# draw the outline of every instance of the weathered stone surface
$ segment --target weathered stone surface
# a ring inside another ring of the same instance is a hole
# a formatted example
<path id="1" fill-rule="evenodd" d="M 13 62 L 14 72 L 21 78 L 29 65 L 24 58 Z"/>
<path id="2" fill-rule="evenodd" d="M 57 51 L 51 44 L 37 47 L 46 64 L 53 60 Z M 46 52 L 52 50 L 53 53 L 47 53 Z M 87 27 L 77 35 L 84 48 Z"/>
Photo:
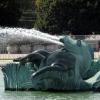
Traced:
<path id="1" fill-rule="evenodd" d="M 31 46 L 29 45 L 21 45 L 20 47 L 20 51 L 25 54 L 30 53 L 31 49 Z"/>
<path id="2" fill-rule="evenodd" d="M 8 44 L 7 49 L 8 54 L 14 54 L 15 53 L 16 54 L 18 50 L 18 49 L 17 45 L 9 45 Z"/>

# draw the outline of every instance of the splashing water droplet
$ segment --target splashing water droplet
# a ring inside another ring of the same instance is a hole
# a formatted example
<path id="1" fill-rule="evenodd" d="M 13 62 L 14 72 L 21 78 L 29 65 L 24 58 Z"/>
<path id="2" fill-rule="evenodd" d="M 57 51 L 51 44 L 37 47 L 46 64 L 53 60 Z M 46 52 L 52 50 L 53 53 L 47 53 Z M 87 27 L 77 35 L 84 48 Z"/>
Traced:
<path id="1" fill-rule="evenodd" d="M 1 41 L 0 42 L 0 43 L 4 42 L 8 43 L 9 42 L 14 42 L 12 41 L 16 42 L 21 41 L 19 42 L 23 41 L 27 41 L 26 40 L 31 42 L 32 41 L 43 41 L 49 43 L 53 43 L 58 45 L 62 45 L 63 47 L 63 45 L 64 44 L 59 41 L 60 37 L 58 36 L 53 36 L 49 34 L 45 33 L 39 31 L 34 29 L 30 29 L 16 28 L 9 28 L 5 27 L 7 28 L 0 28 L 0 40 L 3 40 Z"/>

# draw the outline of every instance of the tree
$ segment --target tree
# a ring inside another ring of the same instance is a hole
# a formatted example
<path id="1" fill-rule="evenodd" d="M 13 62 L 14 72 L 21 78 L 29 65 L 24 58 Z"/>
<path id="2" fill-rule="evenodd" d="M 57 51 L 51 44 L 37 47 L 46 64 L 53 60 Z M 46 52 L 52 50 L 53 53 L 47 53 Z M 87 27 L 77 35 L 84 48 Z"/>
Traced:
<path id="1" fill-rule="evenodd" d="M 21 13 L 19 9 L 19 6 L 16 2 L 16 0 L 0 0 L 0 25 L 3 26 L 16 26 L 17 24 L 17 22 L 19 18 Z"/>
<path id="2" fill-rule="evenodd" d="M 35 0 L 36 10 L 37 20 L 36 18 L 35 28 L 39 29 L 40 31 L 47 32 L 53 34 L 57 34 L 66 33 L 68 31 L 72 32 L 74 34 L 88 34 L 97 31 L 95 32 L 100 31 L 100 1 L 98 0 Z"/>

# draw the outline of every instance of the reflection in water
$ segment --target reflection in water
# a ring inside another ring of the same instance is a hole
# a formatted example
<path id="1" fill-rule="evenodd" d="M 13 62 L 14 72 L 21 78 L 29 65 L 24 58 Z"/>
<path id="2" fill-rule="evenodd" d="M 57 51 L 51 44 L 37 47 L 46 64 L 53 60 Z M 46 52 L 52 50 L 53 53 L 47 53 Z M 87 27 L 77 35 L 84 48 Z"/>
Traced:
<path id="1" fill-rule="evenodd" d="M 69 93 L 67 92 L 48 92 L 34 91 L 26 91 L 28 92 L 22 91 L 4 91 L 4 87 L 3 78 L 2 72 L 0 70 L 0 100 L 100 100 L 100 93 L 88 92 L 75 92 L 77 93 L 73 92 L 74 93 L 70 92 Z"/>

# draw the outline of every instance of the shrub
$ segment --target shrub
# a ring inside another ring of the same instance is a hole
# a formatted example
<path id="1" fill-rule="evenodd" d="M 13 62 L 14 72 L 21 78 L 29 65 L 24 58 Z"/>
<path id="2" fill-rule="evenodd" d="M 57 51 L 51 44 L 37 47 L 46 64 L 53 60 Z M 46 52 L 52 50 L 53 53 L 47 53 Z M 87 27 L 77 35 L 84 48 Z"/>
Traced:
<path id="1" fill-rule="evenodd" d="M 67 31 L 70 31 L 74 33 L 75 34 L 84 34 L 91 33 L 93 31 L 100 31 L 100 22 L 99 24 L 100 18 L 100 5 L 99 7 L 100 1 L 98 0 L 35 0 L 36 12 L 37 17 L 35 25 L 35 28 L 39 29 L 40 31 L 47 32 L 53 34 L 57 33 L 58 34 L 63 33 Z"/>
<path id="2" fill-rule="evenodd" d="M 0 0 L 0 5 L 1 3 L 0 8 L 0 25 L 3 26 L 16 26 L 17 24 L 17 22 L 19 18 L 21 13 L 19 9 L 19 6 L 16 2 L 16 0 Z"/>

